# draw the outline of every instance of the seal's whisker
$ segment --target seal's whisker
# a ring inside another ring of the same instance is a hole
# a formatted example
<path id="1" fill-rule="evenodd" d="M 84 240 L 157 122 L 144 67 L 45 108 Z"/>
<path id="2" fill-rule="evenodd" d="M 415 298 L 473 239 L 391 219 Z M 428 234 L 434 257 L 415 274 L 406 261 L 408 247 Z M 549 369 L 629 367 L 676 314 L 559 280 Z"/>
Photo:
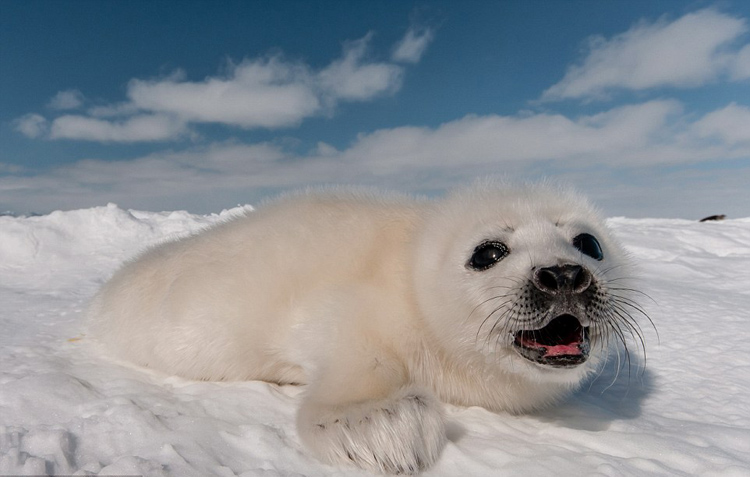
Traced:
<path id="1" fill-rule="evenodd" d="M 623 367 L 623 361 L 621 355 L 621 350 L 619 346 L 615 346 L 616 354 L 617 359 L 615 369 L 615 373 L 612 380 L 608 386 L 602 391 L 605 392 L 613 386 L 619 377 Z M 611 336 L 622 336 L 620 331 L 616 329 L 616 324 L 608 321 L 608 326 L 612 331 Z M 626 356 L 626 360 L 628 364 L 628 382 L 630 382 L 630 357 L 627 346 L 625 344 L 624 351 Z"/>
<path id="2" fill-rule="evenodd" d="M 624 349 L 626 359 L 628 367 L 628 382 L 630 382 L 632 364 L 630 354 L 630 350 L 627 343 L 627 340 L 618 320 L 614 319 L 610 319 L 609 322 L 616 337 L 617 336 Z"/>
<path id="3" fill-rule="evenodd" d="M 633 332 L 637 333 L 639 341 L 643 341 L 643 331 L 638 323 L 621 303 L 614 299 L 611 304 L 612 307 L 611 310 L 616 316 L 620 320 L 630 328 L 631 328 Z"/>
<path id="4" fill-rule="evenodd" d="M 625 268 L 627 264 L 615 264 L 617 265 L 612 265 L 605 267 L 599 267 L 595 268 L 595 271 L 600 275 L 607 275 L 614 270 L 621 268 Z M 621 279 L 624 277 L 617 277 L 613 278 L 610 278 L 609 281 L 614 280 Z"/>
<path id="5" fill-rule="evenodd" d="M 616 350 L 615 357 L 616 355 L 615 371 L 614 375 L 612 379 L 609 383 L 602 391 L 602 394 L 608 390 L 613 387 L 619 377 L 622 366 L 622 362 L 619 349 Z M 604 371 L 604 365 L 601 370 L 602 375 Z M 605 365 L 608 363 L 609 359 L 608 357 Z"/>
<path id="6" fill-rule="evenodd" d="M 508 297 L 511 294 L 508 294 L 504 295 L 500 295 L 491 297 L 483 301 L 474 307 L 471 312 L 467 317 L 466 319 L 469 320 L 475 311 L 487 303 L 494 300 Z"/>
<path id="7" fill-rule="evenodd" d="M 639 324 L 632 316 L 622 304 L 615 300 L 612 304 L 612 312 L 624 323 L 630 328 L 633 333 L 637 334 L 637 338 L 642 344 L 644 341 L 643 331 Z"/>
<path id="8" fill-rule="evenodd" d="M 643 337 L 639 331 L 639 329 L 629 324 L 628 323 L 626 327 L 633 340 L 640 344 L 640 348 L 643 352 L 643 358 L 644 368 L 647 361 L 647 354 L 645 345 L 645 341 Z M 621 318 L 620 312 L 615 310 L 613 313 L 615 315 L 619 318 Z M 627 322 L 623 320 L 623 323 L 627 323 Z"/>
<path id="9" fill-rule="evenodd" d="M 481 330 L 484 325 L 494 314 L 503 309 L 504 305 L 505 305 L 513 301 L 512 300 L 508 300 L 502 303 L 488 314 L 488 315 L 482 323 L 477 331 L 477 339 Z M 492 335 L 493 331 L 497 325 L 500 320 L 498 319 L 492 327 L 488 333 L 488 336 Z M 501 315 L 501 319 L 502 317 L 504 315 Z"/>
<path id="10" fill-rule="evenodd" d="M 618 278 L 612 278 L 608 279 L 607 284 L 609 289 L 616 291 L 627 291 L 625 292 L 636 294 L 642 297 L 646 298 L 653 303 L 657 304 L 656 300 L 648 294 L 638 289 L 630 287 L 624 286 L 619 286 L 615 287 L 611 286 L 612 283 L 620 280 L 624 280 L 631 281 L 635 279 L 628 277 L 620 277 Z"/>
<path id="11" fill-rule="evenodd" d="M 613 295 L 613 299 L 622 305 L 628 306 L 637 312 L 646 319 L 654 330 L 657 336 L 657 341 L 661 340 L 660 339 L 658 330 L 654 322 L 641 306 L 631 299 L 617 295 Z"/>

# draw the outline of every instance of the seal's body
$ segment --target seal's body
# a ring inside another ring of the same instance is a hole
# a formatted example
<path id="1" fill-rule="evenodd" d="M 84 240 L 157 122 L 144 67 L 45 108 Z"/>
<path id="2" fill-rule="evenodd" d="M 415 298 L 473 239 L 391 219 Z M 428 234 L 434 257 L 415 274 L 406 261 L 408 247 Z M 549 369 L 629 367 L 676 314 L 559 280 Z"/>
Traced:
<path id="1" fill-rule="evenodd" d="M 431 201 L 359 191 L 329 190 L 288 196 L 247 215 L 186 238 L 157 246 L 121 268 L 96 296 L 89 311 L 93 334 L 120 358 L 188 378 L 212 380 L 260 380 L 307 385 L 298 418 L 299 436 L 318 457 L 330 463 L 350 463 L 379 472 L 414 473 L 434 463 L 446 439 L 440 401 L 518 412 L 546 406 L 578 386 L 605 357 L 608 341 L 632 326 L 627 310 L 632 302 L 613 281 L 629 275 L 623 252 L 589 204 L 574 193 L 544 186 L 510 187 L 487 182 L 459 191 L 443 200 Z"/>

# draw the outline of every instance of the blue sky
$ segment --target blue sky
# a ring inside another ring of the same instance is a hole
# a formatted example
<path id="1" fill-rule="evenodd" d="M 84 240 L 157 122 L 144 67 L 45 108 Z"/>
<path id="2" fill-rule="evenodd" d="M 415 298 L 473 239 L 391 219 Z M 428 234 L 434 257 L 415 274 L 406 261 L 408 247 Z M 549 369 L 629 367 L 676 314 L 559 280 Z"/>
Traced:
<path id="1" fill-rule="evenodd" d="M 360 184 L 433 195 L 485 175 L 501 175 L 513 180 L 553 179 L 582 189 L 610 216 L 696 218 L 721 212 L 735 218 L 750 215 L 750 2 L 602 1 L 327 1 L 62 1 L 6 0 L 0 3 L 0 209 L 24 213 L 96 206 L 114 202 L 126 208 L 212 212 L 240 204 L 258 202 L 281 191 L 319 184 Z"/>

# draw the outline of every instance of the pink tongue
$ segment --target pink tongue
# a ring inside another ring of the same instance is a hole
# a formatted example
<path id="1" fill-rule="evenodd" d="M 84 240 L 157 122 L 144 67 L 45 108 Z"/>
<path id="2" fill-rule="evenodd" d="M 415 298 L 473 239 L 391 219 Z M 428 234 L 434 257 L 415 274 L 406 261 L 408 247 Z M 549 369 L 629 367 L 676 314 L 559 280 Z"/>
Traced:
<path id="1" fill-rule="evenodd" d="M 535 341 L 527 339 L 522 339 L 521 341 L 523 345 L 532 348 L 541 348 L 545 350 L 544 357 L 549 357 L 569 355 L 581 355 L 583 351 L 579 348 L 580 340 L 565 344 L 551 345 L 541 344 Z"/>
<path id="2" fill-rule="evenodd" d="M 545 357 L 567 355 L 581 355 L 582 353 L 576 342 L 572 344 L 565 344 L 550 346 L 544 346 L 546 349 Z"/>

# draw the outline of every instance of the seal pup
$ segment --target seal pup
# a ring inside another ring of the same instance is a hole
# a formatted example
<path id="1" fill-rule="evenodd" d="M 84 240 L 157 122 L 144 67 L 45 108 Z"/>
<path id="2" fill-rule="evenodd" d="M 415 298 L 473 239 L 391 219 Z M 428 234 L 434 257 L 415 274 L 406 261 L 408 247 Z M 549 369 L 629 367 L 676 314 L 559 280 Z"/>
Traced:
<path id="1" fill-rule="evenodd" d="M 447 439 L 441 402 L 519 413 L 550 405 L 578 387 L 606 358 L 610 342 L 624 339 L 626 332 L 639 333 L 631 313 L 640 311 L 625 281 L 630 275 L 627 258 L 591 205 L 576 193 L 544 185 L 513 186 L 485 180 L 434 201 L 371 191 L 335 189 L 300 193 L 284 197 L 252 212 L 189 237 L 156 246 L 119 269 L 94 298 L 89 310 L 92 332 L 118 358 L 196 380 L 257 380 L 306 386 L 297 417 L 299 439 L 320 459 L 330 464 L 350 464 L 381 473 L 416 473 L 435 463 Z"/>

